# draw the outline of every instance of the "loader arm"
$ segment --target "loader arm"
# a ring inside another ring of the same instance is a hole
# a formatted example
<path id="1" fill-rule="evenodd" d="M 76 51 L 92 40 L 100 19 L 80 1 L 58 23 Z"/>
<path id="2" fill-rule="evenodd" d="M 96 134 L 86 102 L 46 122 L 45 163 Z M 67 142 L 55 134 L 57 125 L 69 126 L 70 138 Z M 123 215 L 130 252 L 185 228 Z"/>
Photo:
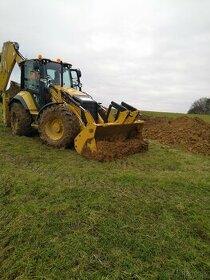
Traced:
<path id="1" fill-rule="evenodd" d="M 18 43 L 8 41 L 3 44 L 2 52 L 0 54 L 0 96 L 2 96 L 3 106 L 3 119 L 5 124 L 7 125 L 9 121 L 9 114 L 8 101 L 9 103 L 8 97 L 6 91 L 7 86 L 12 72 L 16 63 L 18 64 L 25 59 L 19 52 L 19 47 Z"/>

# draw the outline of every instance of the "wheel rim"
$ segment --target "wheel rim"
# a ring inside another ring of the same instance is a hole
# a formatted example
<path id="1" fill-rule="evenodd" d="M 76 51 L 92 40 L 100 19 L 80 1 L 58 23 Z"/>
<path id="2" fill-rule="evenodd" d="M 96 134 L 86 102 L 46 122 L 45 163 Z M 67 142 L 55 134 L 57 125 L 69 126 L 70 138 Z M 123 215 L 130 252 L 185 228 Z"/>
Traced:
<path id="1" fill-rule="evenodd" d="M 56 141 L 56 140 L 60 140 L 63 137 L 64 133 L 64 127 L 63 122 L 59 119 L 54 119 L 52 120 L 47 123 L 46 124 L 45 128 L 45 132 L 49 138 Z"/>

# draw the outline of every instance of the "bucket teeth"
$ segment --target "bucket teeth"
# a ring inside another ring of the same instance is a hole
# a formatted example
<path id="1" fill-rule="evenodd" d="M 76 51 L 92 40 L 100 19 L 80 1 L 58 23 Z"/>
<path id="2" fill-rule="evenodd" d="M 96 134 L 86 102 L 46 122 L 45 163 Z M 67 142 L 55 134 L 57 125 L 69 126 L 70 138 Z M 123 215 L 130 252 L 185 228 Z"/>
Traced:
<path id="1" fill-rule="evenodd" d="M 110 122 L 127 123 L 131 123 L 135 121 L 139 115 L 139 111 L 137 109 L 130 105 L 124 102 L 121 102 L 121 104 L 116 103 L 113 100 L 109 106 L 106 117 L 106 122 Z M 113 116 L 112 112 L 112 110 L 113 108 L 116 112 Z"/>

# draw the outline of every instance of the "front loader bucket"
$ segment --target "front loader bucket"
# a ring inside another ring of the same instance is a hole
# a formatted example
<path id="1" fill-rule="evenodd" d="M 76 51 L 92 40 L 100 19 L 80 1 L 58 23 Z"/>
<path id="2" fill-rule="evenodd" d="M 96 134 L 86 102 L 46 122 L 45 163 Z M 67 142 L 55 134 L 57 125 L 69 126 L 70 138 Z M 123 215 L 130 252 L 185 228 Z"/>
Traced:
<path id="1" fill-rule="evenodd" d="M 130 154 L 142 151 L 147 146 L 145 141 L 143 141 L 142 135 L 143 121 L 139 120 L 132 123 L 127 123 L 122 124 L 116 123 L 112 123 L 94 124 L 96 123 L 89 124 L 83 129 L 75 139 L 75 148 L 78 153 L 101 161 L 113 160 L 113 159 L 121 157 L 126 154 Z"/>

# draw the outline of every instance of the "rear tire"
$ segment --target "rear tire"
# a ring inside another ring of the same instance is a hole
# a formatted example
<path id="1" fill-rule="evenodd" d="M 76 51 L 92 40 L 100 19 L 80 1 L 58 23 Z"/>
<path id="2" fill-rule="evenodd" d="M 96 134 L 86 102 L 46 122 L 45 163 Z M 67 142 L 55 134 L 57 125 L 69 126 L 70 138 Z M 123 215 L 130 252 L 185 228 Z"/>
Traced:
<path id="1" fill-rule="evenodd" d="M 10 120 L 12 132 L 15 135 L 23 136 L 27 136 L 31 133 L 32 129 L 31 127 L 32 119 L 30 113 L 24 109 L 24 108 L 21 103 L 16 102 L 14 103 L 12 103 L 10 111 Z"/>
<path id="2" fill-rule="evenodd" d="M 55 105 L 46 108 L 43 112 L 40 117 L 39 128 L 40 137 L 43 142 L 51 146 L 58 148 L 64 148 L 73 146 L 74 139 L 80 131 L 80 124 L 76 116 L 63 105 Z"/>

